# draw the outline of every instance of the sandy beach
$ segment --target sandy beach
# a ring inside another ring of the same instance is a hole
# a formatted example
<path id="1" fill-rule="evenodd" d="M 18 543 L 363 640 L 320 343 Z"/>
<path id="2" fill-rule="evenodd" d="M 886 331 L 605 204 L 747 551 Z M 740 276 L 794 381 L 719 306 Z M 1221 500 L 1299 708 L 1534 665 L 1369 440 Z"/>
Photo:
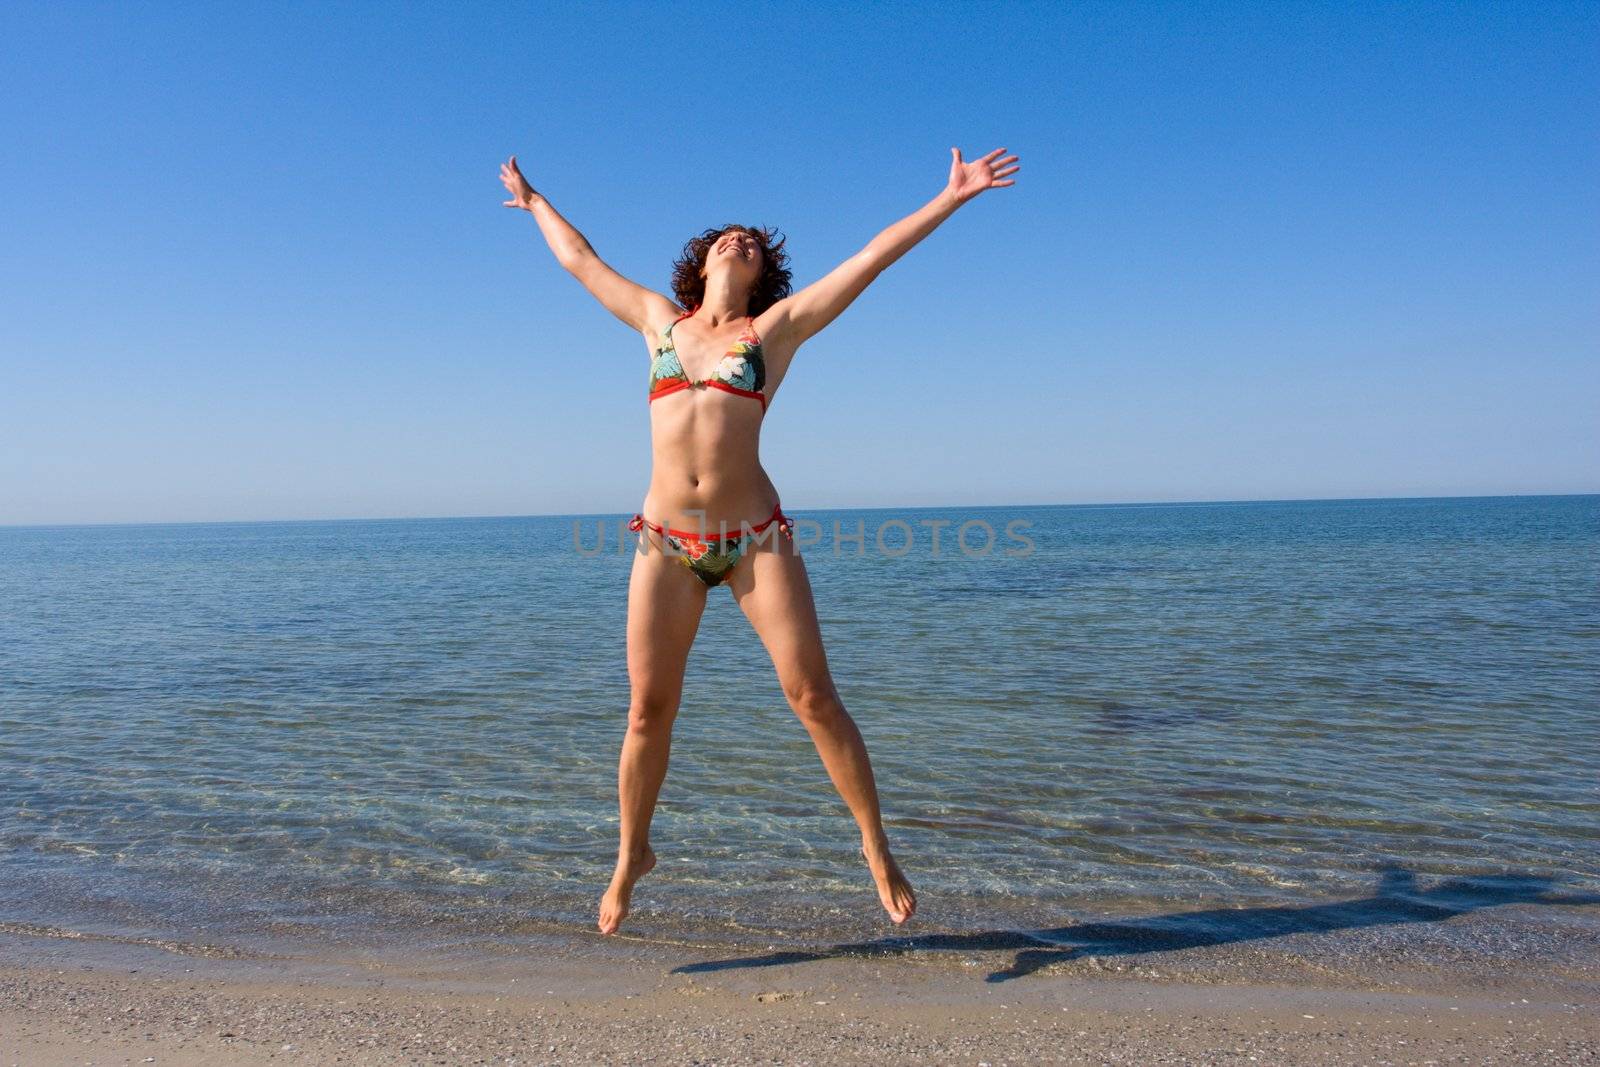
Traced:
<path id="1" fill-rule="evenodd" d="M 1108 958 L 1065 954 L 1031 960 L 1013 948 L 938 950 L 890 940 L 814 952 L 741 950 L 639 937 L 607 941 L 577 933 L 529 947 L 444 946 L 409 954 L 394 949 L 275 953 L 177 941 L 146 942 L 58 929 L 9 927 L 0 939 L 0 1063 L 20 1065 L 286 1063 L 702 1064 L 1030 1063 L 1582 1064 L 1600 1061 L 1600 984 L 1594 966 L 1531 959 L 1526 965 L 1427 958 L 1430 933 L 1417 924 L 1401 930 L 1348 931 Z M 1465 916 L 1465 939 L 1499 937 L 1496 918 Z"/>

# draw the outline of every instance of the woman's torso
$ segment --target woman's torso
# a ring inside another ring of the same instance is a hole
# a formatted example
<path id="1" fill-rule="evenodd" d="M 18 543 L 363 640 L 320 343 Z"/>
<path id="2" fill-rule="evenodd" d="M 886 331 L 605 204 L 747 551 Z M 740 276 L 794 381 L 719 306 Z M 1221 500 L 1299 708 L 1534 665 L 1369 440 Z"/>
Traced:
<path id="1" fill-rule="evenodd" d="M 667 372 L 656 398 L 649 402 L 653 457 L 651 483 L 642 508 L 649 520 L 676 528 L 717 533 L 721 524 L 735 533 L 741 521 L 756 524 L 769 517 L 780 498 L 759 459 L 759 436 L 765 410 L 794 353 L 784 350 L 783 339 L 769 336 L 776 324 L 767 316 L 725 321 L 714 330 L 703 323 L 698 313 L 671 323 L 655 323 L 646 338 L 654 369 Z M 654 360 L 663 349 L 676 352 L 677 362 Z M 700 384 L 708 379 L 721 383 L 715 386 Z M 681 367 L 681 378 L 671 373 Z"/>

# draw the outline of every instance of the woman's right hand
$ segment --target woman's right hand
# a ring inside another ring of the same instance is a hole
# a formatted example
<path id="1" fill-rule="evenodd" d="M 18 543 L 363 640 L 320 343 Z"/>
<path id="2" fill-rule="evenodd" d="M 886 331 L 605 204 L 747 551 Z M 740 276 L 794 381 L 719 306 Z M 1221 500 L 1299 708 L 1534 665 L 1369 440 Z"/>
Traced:
<path id="1" fill-rule="evenodd" d="M 516 159 L 513 154 L 507 163 L 502 164 L 500 170 L 501 181 L 513 198 L 503 202 L 503 206 L 531 211 L 534 202 L 539 196 L 526 180 L 517 165 Z"/>

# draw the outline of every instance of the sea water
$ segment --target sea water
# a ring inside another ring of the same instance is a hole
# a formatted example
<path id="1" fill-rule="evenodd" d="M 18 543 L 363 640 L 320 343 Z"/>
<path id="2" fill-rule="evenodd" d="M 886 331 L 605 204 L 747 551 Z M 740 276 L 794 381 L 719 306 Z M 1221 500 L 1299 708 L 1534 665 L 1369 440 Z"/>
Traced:
<path id="1" fill-rule="evenodd" d="M 1373 895 L 1381 886 L 1505 887 L 1490 904 L 1600 890 L 1600 496 L 1558 496 L 797 512 L 833 677 L 869 748 L 891 842 L 921 896 L 920 920 L 949 930 L 1047 927 L 1067 916 L 1303 907 Z M 628 708 L 625 631 L 631 546 L 618 542 L 624 516 L 0 528 L 0 923 L 150 935 L 284 932 L 395 937 L 589 926 L 617 854 L 616 765 Z M 781 689 L 763 647 L 725 587 L 713 589 L 693 652 L 651 841 L 661 862 L 637 890 L 630 928 L 828 939 L 883 926 L 853 823 Z"/>

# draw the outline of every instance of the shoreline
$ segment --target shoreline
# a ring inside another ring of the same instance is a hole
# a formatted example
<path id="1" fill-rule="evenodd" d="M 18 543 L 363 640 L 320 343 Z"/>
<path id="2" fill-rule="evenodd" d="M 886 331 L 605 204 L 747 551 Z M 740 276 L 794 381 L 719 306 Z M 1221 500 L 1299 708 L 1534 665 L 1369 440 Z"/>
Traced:
<path id="1" fill-rule="evenodd" d="M 414 951 L 402 946 L 274 955 L 199 943 L 151 941 L 69 931 L 21 931 L 14 925 L 0 934 L 0 1062 L 30 1065 L 132 1063 L 720 1063 L 1182 1063 L 1593 1063 L 1600 1052 L 1600 962 L 1481 958 L 1429 951 L 1426 931 L 1388 931 L 1389 954 L 1354 931 L 1288 935 L 1270 945 L 1248 943 L 1026 962 L 1029 949 L 804 953 L 687 945 L 642 937 L 606 939 L 576 931 L 524 945 L 464 943 Z M 1492 919 L 1474 916 L 1451 921 L 1494 935 Z"/>

